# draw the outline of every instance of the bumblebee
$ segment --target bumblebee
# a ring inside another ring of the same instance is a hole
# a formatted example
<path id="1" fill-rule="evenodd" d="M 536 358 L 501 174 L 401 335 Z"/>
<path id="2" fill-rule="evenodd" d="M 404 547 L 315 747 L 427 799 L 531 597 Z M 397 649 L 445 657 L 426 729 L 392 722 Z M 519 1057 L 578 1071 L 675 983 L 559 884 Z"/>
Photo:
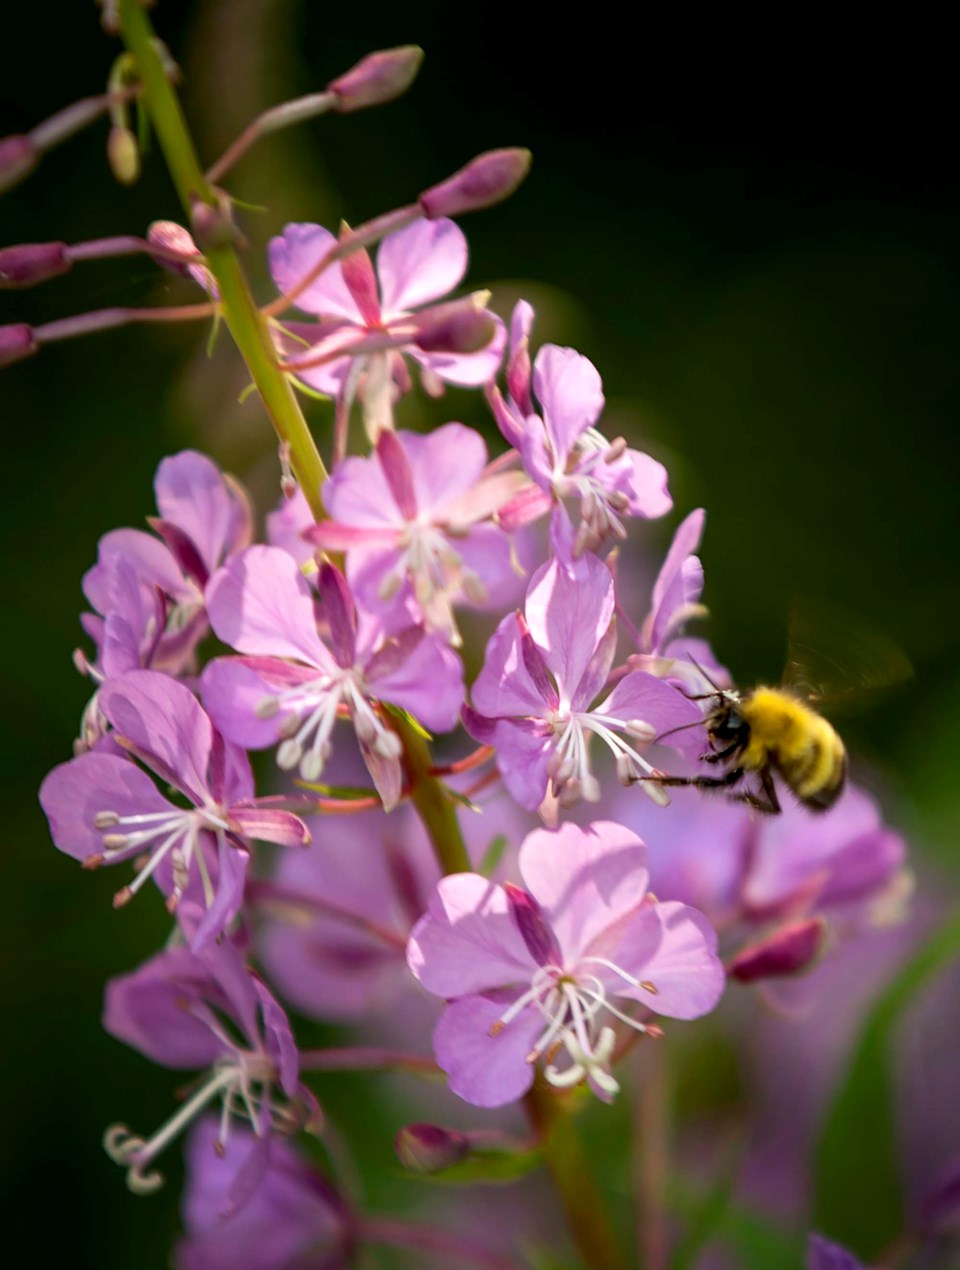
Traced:
<path id="1" fill-rule="evenodd" d="M 784 688 L 758 687 L 746 693 L 714 687 L 714 691 L 699 699 L 715 698 L 715 703 L 705 719 L 710 751 L 701 758 L 708 763 L 727 766 L 722 775 L 686 777 L 657 776 L 657 784 L 670 786 L 691 785 L 700 788 L 733 788 L 752 773 L 758 775 L 759 789 L 733 793 L 734 797 L 759 811 L 776 815 L 781 809 L 773 774 L 778 774 L 801 803 L 812 812 L 826 811 L 835 803 L 845 784 L 847 764 L 845 747 L 829 721 Z"/>

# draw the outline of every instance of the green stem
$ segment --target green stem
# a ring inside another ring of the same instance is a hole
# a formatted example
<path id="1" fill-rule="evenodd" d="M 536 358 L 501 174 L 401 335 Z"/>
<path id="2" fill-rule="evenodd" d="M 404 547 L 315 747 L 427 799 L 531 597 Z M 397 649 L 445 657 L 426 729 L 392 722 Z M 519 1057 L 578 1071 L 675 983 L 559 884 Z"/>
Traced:
<path id="1" fill-rule="evenodd" d="M 279 367 L 267 321 L 256 306 L 235 249 L 229 244 L 203 247 L 207 264 L 218 286 L 220 306 L 227 325 L 248 368 L 280 441 L 288 447 L 291 466 L 316 518 L 325 517 L 320 491 L 327 473 L 289 381 Z M 139 0 L 120 0 L 121 33 L 128 50 L 136 62 L 142 87 L 141 100 L 148 113 L 186 214 L 190 218 L 197 202 L 216 208 L 219 202 L 217 193 L 205 178 L 176 95 L 164 72 L 152 26 Z"/>
<path id="2" fill-rule="evenodd" d="M 442 872 L 446 874 L 471 871 L 471 864 L 455 808 L 442 783 L 432 772 L 432 759 L 428 745 L 422 735 L 405 719 L 393 714 L 392 723 L 402 741 L 411 799 L 425 827 Z"/>
<path id="3" fill-rule="evenodd" d="M 626 1270 L 627 1265 L 611 1233 L 602 1199 L 591 1177 L 589 1164 L 585 1158 L 573 1118 L 563 1099 L 539 1078 L 524 1100 L 534 1128 L 540 1137 L 543 1157 L 584 1264 L 590 1270 Z"/>

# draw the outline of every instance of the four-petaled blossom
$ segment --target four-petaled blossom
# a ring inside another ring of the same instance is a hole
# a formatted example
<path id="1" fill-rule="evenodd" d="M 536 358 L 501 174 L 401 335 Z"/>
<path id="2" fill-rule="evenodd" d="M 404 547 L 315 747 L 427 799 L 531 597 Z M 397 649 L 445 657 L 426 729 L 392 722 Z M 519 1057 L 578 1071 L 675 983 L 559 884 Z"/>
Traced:
<path id="1" fill-rule="evenodd" d="M 186 1236 L 177 1246 L 175 1261 L 178 1270 L 288 1270 L 309 1264 L 332 1268 L 349 1263 L 350 1225 L 343 1201 L 327 1180 L 283 1138 L 271 1139 L 269 1159 L 257 1189 L 239 1211 L 231 1211 L 231 1192 L 260 1147 L 255 1134 L 238 1125 L 224 1144 L 215 1118 L 207 1117 L 199 1120 L 189 1137 L 186 1150 L 187 1177 L 182 1206 Z"/>
<path id="2" fill-rule="evenodd" d="M 491 605 L 516 584 L 508 536 L 490 519 L 517 489 L 519 473 L 486 474 L 487 448 L 480 434 L 458 423 L 448 423 L 428 435 L 382 432 L 371 458 L 350 457 L 340 463 L 323 488 L 323 500 L 331 518 L 307 530 L 307 538 L 327 550 L 347 552 L 347 573 L 359 603 L 372 611 L 396 612 L 397 608 L 413 605 L 431 631 L 454 643 L 460 643 L 452 611 L 455 604 Z"/>
<path id="3" fill-rule="evenodd" d="M 572 349 L 547 344 L 540 349 L 533 364 L 532 393 L 527 346 L 534 312 L 526 302 L 518 303 L 511 322 L 511 356 L 507 376 L 507 399 L 493 386 L 488 393 L 497 423 L 509 443 L 519 451 L 525 469 L 541 492 L 539 499 L 525 490 L 504 514 L 504 525 L 523 523 L 552 507 L 550 534 L 553 553 L 567 564 L 589 551 L 595 552 L 612 539 L 621 540 L 627 537 L 621 516 L 655 518 L 666 514 L 672 506 L 665 467 L 646 454 L 628 447 L 622 437 L 610 442 L 594 427 L 604 406 L 600 375 L 588 359 Z M 538 415 L 533 396 L 541 407 Z"/>
<path id="4" fill-rule="evenodd" d="M 238 950 L 226 940 L 197 955 L 182 947 L 162 952 L 131 973 L 111 980 L 106 991 L 103 1023 L 109 1033 L 161 1065 L 180 1070 L 207 1069 L 207 1075 L 167 1123 L 147 1140 L 134 1136 L 121 1124 L 108 1129 L 104 1144 L 112 1159 L 127 1167 L 127 1183 L 137 1194 L 152 1191 L 162 1184 L 162 1176 L 152 1168 L 153 1161 L 211 1102 L 222 1100 L 217 1142 L 227 1150 L 233 1118 L 239 1116 L 251 1124 L 258 1143 L 234 1178 L 222 1209 L 234 1213 L 249 1199 L 261 1181 L 269 1159 L 269 1136 L 275 1131 L 291 1133 L 319 1123 L 319 1110 L 310 1092 L 298 1082 L 298 1055 L 287 1017 L 267 988 L 246 966 Z"/>
<path id="5" fill-rule="evenodd" d="M 100 691 L 100 707 L 113 730 L 112 737 L 184 800 L 182 804 L 171 802 L 133 759 L 117 753 L 91 751 L 53 769 L 41 786 L 40 797 L 56 846 L 88 867 L 144 859 L 133 882 L 116 893 L 114 905 L 124 905 L 152 875 L 175 909 L 187 893 L 205 912 L 191 933 L 192 948 L 198 950 L 221 933 L 240 907 L 252 838 L 288 845 L 307 845 L 310 837 L 303 822 L 289 812 L 261 807 L 254 798 L 253 778 L 246 755 L 219 736 L 199 703 L 184 685 L 156 671 L 134 671 L 106 684 Z"/>
<path id="6" fill-rule="evenodd" d="M 218 637 L 245 655 L 213 660 L 201 676 L 204 703 L 225 737 L 249 749 L 280 743 L 276 758 L 283 769 L 299 768 L 304 781 L 317 782 L 331 751 L 334 725 L 341 712 L 349 716 L 366 763 L 385 806 L 393 807 L 402 793 L 401 742 L 377 708 L 380 701 L 412 711 L 430 730 L 443 731 L 454 726 L 463 697 L 462 666 L 450 649 L 408 618 L 403 628 L 388 634 L 381 621 L 357 610 L 343 576 L 328 562 L 319 568 L 319 615 L 309 586 L 292 557 L 279 547 L 254 546 L 234 559 L 211 582 L 208 604 L 211 622 Z M 317 619 L 321 617 L 330 645 L 322 642 Z"/>
<path id="7" fill-rule="evenodd" d="M 206 456 L 186 450 L 159 463 L 154 484 L 159 516 L 149 520 L 158 537 L 137 529 L 116 529 L 100 538 L 97 563 L 84 575 L 83 592 L 96 613 L 83 615 L 83 626 L 98 647 L 94 677 L 99 680 L 142 667 L 178 674 L 190 665 L 195 646 L 207 629 L 203 595 L 209 577 L 228 557 L 250 543 L 251 513 L 245 492 Z"/>
<path id="8" fill-rule="evenodd" d="M 457 288 L 466 271 L 468 259 L 467 239 L 452 220 L 419 221 L 384 238 L 378 250 L 376 270 L 364 249 L 353 251 L 342 261 L 331 264 L 297 297 L 296 306 L 320 319 L 317 323 L 285 323 L 296 342 L 283 341 L 288 353 L 303 366 L 295 373 L 318 392 L 334 396 L 343 392 L 352 362 L 361 358 L 361 365 L 388 349 L 389 376 L 402 385 L 407 378 L 400 355 L 410 355 L 421 367 L 429 387 L 435 389 L 438 381 L 476 387 L 491 380 L 499 367 L 505 343 L 504 324 L 490 313 L 484 327 L 490 332 L 484 347 L 468 352 L 432 351 L 423 334 L 432 329 L 435 308 L 424 308 Z M 269 243 L 269 260 L 274 282 L 283 291 L 291 291 L 338 242 L 329 230 L 312 223 L 293 223 Z"/>
<path id="9" fill-rule="evenodd" d="M 503 620 L 488 643 L 484 665 L 472 689 L 473 710 L 464 711 L 465 724 L 476 737 L 495 746 L 498 767 L 510 792 L 521 806 L 532 811 L 542 804 L 549 788 L 565 807 L 582 798 L 595 803 L 600 796 L 600 785 L 592 770 L 588 751 L 590 736 L 598 736 L 615 756 L 618 777 L 623 784 L 638 782 L 651 797 L 666 802 L 662 787 L 643 778 L 655 770 L 639 752 L 662 733 L 675 731 L 669 742 L 696 750 L 703 745 L 700 709 L 672 685 L 641 670 L 624 675 L 603 702 L 592 705 L 607 683 L 615 652 L 614 581 L 605 564 L 594 556 L 585 556 L 573 574 L 555 560 L 539 570 L 529 584 L 524 617 L 514 613 Z"/>
<path id="10" fill-rule="evenodd" d="M 681 903 L 659 903 L 649 892 L 643 842 L 632 833 L 611 822 L 598 822 L 584 828 L 568 824 L 557 831 L 537 830 L 520 847 L 519 866 L 524 886 L 499 886 L 474 873 L 444 877 L 408 943 L 408 964 L 426 990 L 449 1001 L 434 1031 L 434 1052 L 455 1094 L 476 1105 L 494 1107 L 518 1100 L 533 1084 L 535 1063 L 543 1055 L 547 1081 L 562 1088 L 586 1081 L 598 1097 L 609 1101 L 619 1088 L 611 1069 L 617 1040 L 610 1018 L 638 1031 L 657 1033 L 648 1022 L 649 1012 L 690 1020 L 712 1010 L 724 989 L 724 970 L 716 954 L 716 935 L 702 915 Z M 554 1061 L 563 1050 L 567 1061 L 562 1067 Z"/>

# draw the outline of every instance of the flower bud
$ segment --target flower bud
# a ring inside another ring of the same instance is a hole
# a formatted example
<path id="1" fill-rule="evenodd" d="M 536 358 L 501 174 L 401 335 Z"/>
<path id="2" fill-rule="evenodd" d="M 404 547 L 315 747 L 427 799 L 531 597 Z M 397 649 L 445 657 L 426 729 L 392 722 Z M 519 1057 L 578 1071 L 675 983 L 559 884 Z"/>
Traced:
<path id="1" fill-rule="evenodd" d="M 423 1174 L 440 1172 L 461 1162 L 470 1152 L 470 1142 L 464 1134 L 425 1123 L 415 1123 L 404 1127 L 398 1133 L 395 1140 L 395 1151 L 402 1165 L 410 1171 Z"/>
<path id="2" fill-rule="evenodd" d="M 66 255 L 66 244 L 59 242 L 23 244 L 0 250 L 0 289 L 12 289 L 31 287 L 70 270 L 72 263 Z"/>
<path id="3" fill-rule="evenodd" d="M 32 172 L 39 162 L 40 151 L 27 135 L 12 135 L 0 140 L 0 195 L 12 188 Z"/>
<path id="4" fill-rule="evenodd" d="M 737 953 L 729 967 L 730 976 L 744 983 L 750 983 L 762 978 L 781 977 L 798 973 L 808 968 L 820 951 L 825 931 L 825 921 L 819 917 L 800 921 L 781 927 L 765 938 Z"/>
<path id="5" fill-rule="evenodd" d="M 453 217 L 468 211 L 479 210 L 497 203 L 511 195 L 525 178 L 531 165 L 532 157 L 530 150 L 520 148 L 508 148 L 483 153 L 451 177 L 421 194 L 418 202 L 426 218 L 430 220 L 446 217 Z"/>
<path id="6" fill-rule="evenodd" d="M 242 244 L 242 237 L 234 221 L 230 200 L 226 195 L 218 196 L 216 203 L 211 204 L 195 199 L 191 207 L 191 231 L 197 246 L 202 252 L 229 246 Z"/>
<path id="7" fill-rule="evenodd" d="M 425 352 L 468 354 L 480 351 L 490 344 L 496 333 L 496 321 L 491 313 L 476 302 L 473 296 L 446 304 L 436 305 L 422 314 L 418 320 L 418 332 L 415 338 L 416 346 Z"/>
<path id="8" fill-rule="evenodd" d="M 107 145 L 107 157 L 110 168 L 117 181 L 125 185 L 135 183 L 139 177 L 141 169 L 139 145 L 136 137 L 130 129 L 120 125 L 114 125 L 109 132 Z"/>
<path id="9" fill-rule="evenodd" d="M 19 323 L 0 326 L 0 367 L 16 362 L 34 354 L 38 351 L 39 347 L 32 327 L 24 323 Z"/>
<path id="10" fill-rule="evenodd" d="M 369 54 L 350 70 L 329 84 L 326 90 L 335 97 L 334 109 L 342 114 L 391 101 L 404 93 L 416 77 L 423 59 L 423 50 L 413 44 Z"/>

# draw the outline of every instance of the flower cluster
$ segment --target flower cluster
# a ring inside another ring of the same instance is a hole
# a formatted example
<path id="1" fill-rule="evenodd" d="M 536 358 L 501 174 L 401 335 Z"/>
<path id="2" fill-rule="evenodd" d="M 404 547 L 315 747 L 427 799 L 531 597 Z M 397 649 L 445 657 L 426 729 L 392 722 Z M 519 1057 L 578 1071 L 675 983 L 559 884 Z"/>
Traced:
<path id="1" fill-rule="evenodd" d="M 505 324 L 484 292 L 451 298 L 467 271 L 468 241 L 453 217 L 506 196 L 521 174 L 511 151 L 484 157 L 398 212 L 338 234 L 316 224 L 290 224 L 269 243 L 269 266 L 280 296 L 264 308 L 264 359 L 287 383 L 333 400 L 329 474 L 310 484 L 303 454 L 283 446 L 281 500 L 258 543 L 248 495 L 209 458 L 188 450 L 159 464 L 150 528 L 107 532 L 83 584 L 88 649 L 75 662 L 94 685 L 73 757 L 49 773 L 39 794 L 55 846 L 89 870 L 118 865 L 116 908 L 157 889 L 171 921 L 165 949 L 107 986 L 104 1027 L 157 1064 L 200 1074 L 168 1121 L 147 1139 L 114 1125 L 104 1143 L 138 1193 L 160 1185 L 157 1157 L 189 1128 L 182 1267 L 339 1265 L 378 1231 L 290 1139 L 324 1129 L 308 1073 L 334 1066 L 398 1066 L 446 1074 L 450 1092 L 471 1107 L 495 1108 L 582 1087 L 607 1104 L 620 1092 L 619 1063 L 634 1044 L 656 1045 L 673 1020 L 695 1020 L 716 1008 L 729 978 L 748 983 L 803 971 L 834 937 L 890 915 L 904 891 L 903 844 L 866 793 L 853 787 L 820 818 L 787 800 L 783 815 L 762 821 L 731 788 L 714 796 L 661 783 L 714 759 L 704 718 L 713 692 L 730 680 L 705 640 L 684 633 L 703 610 L 702 509 L 687 514 L 660 564 L 645 525 L 673 510 L 663 465 L 604 429 L 600 371 L 578 351 L 548 343 L 532 351 L 534 309 L 522 300 Z M 395 426 L 400 405 L 416 425 L 414 366 L 426 393 L 478 389 L 505 443 L 493 454 L 479 431 L 452 419 L 428 432 Z M 145 241 L 218 305 L 211 204 L 188 232 L 171 224 Z M 377 1046 L 299 1051 L 282 1000 L 311 1020 L 361 1023 Z M 367 65 L 329 87 L 327 108 L 348 110 L 388 94 L 397 60 Z M 464 656 L 472 611 L 495 614 L 478 672 Z M 522 577 L 516 538 L 540 521 L 540 555 Z M 631 535 L 638 531 L 650 596 L 632 581 Z M 36 254 L 6 261 L 9 275 L 37 282 Z M 24 341 L 6 331 L 0 348 L 11 361 Z M 250 754 L 270 751 L 258 788 Z M 820 1241 L 816 1264 L 842 1262 Z M 280 316 L 294 304 L 309 320 Z"/>

